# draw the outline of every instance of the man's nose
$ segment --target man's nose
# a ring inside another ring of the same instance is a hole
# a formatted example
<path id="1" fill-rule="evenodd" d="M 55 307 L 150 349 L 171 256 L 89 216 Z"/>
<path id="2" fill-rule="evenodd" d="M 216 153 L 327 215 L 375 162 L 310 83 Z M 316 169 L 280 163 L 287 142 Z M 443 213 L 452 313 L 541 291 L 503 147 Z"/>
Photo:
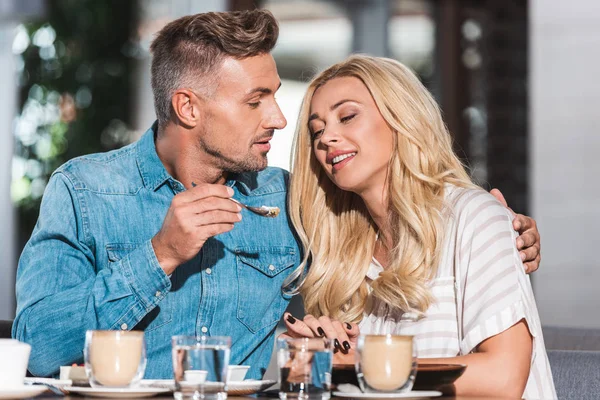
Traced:
<path id="1" fill-rule="evenodd" d="M 278 105 L 275 105 L 275 111 L 271 117 L 269 123 L 269 128 L 281 130 L 287 126 L 287 121 L 281 110 Z"/>

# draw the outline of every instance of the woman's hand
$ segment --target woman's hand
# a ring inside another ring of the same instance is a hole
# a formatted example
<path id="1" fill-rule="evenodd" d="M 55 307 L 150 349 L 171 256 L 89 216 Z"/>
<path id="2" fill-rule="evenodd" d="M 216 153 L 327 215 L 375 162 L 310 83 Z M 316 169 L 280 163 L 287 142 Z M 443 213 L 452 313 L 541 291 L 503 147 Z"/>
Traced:
<path id="1" fill-rule="evenodd" d="M 513 227 L 520 235 L 517 239 L 517 249 L 519 250 L 521 258 L 524 264 L 526 273 L 534 272 L 539 268 L 541 259 L 540 250 L 541 252 L 540 235 L 537 226 L 536 221 L 532 218 L 522 214 L 517 214 L 510 208 L 509 208 L 505 199 L 501 192 L 497 189 L 493 189 L 489 192 L 515 215 L 513 222 Z"/>
<path id="2" fill-rule="evenodd" d="M 303 321 L 294 317 L 289 313 L 285 313 L 284 318 L 287 330 L 281 337 L 299 338 L 306 337 L 310 338 L 317 337 L 326 337 L 334 340 L 334 364 L 355 364 L 355 352 L 358 336 L 360 332 L 357 324 L 349 323 L 343 323 L 324 316 L 317 318 L 309 314 L 305 316 Z"/>

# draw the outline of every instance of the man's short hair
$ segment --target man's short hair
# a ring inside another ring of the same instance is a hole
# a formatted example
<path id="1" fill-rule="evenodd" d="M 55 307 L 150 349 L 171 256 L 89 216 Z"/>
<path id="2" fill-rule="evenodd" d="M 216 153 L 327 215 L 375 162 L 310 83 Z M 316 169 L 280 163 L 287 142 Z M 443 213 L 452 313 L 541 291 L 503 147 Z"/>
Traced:
<path id="1" fill-rule="evenodd" d="M 151 67 L 151 81 L 157 118 L 161 125 L 169 121 L 172 112 L 171 97 L 178 88 L 186 87 L 210 95 L 215 89 L 215 79 L 216 71 L 226 57 L 242 59 L 268 53 L 274 48 L 278 37 L 279 27 L 274 17 L 268 10 L 258 10 L 227 12 L 212 12 L 186 16 L 171 22 L 158 32 L 150 47 L 153 57 Z"/>

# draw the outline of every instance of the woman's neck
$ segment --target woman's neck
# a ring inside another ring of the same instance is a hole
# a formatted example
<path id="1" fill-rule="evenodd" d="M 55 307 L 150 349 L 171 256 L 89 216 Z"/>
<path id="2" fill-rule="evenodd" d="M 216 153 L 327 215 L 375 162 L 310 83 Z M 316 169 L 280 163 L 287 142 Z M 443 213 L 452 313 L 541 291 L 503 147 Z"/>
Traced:
<path id="1" fill-rule="evenodd" d="M 377 226 L 378 230 L 378 236 L 373 253 L 373 256 L 382 266 L 387 267 L 389 259 L 388 255 L 390 250 L 393 246 L 392 241 L 391 228 L 389 219 L 387 193 L 382 186 L 359 194 L 364 202 L 367 209 L 371 217 Z"/>

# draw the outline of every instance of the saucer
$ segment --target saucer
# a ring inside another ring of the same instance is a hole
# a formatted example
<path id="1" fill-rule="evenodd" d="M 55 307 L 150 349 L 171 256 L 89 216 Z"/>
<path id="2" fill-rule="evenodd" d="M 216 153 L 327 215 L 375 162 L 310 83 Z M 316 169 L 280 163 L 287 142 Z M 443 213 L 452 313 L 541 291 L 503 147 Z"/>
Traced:
<path id="1" fill-rule="evenodd" d="M 86 396 L 109 398 L 137 398 L 150 397 L 162 393 L 170 392 L 170 390 L 166 388 L 154 387 L 144 387 L 122 388 L 99 388 L 83 387 L 67 386 L 62 388 L 64 390 L 70 393 L 74 393 Z"/>
<path id="2" fill-rule="evenodd" d="M 277 382 L 274 380 L 252 380 L 248 380 L 227 382 L 228 389 L 227 391 L 228 395 L 236 396 L 240 396 L 254 394 L 258 392 L 262 391 L 270 387 Z"/>
<path id="3" fill-rule="evenodd" d="M 47 387 L 43 385 L 25 385 L 12 388 L 0 388 L 0 399 L 21 399 L 33 397 L 38 395 L 47 390 Z"/>
<path id="4" fill-rule="evenodd" d="M 227 394 L 233 396 L 240 396 L 252 394 L 262 391 L 270 387 L 277 382 L 274 380 L 250 380 L 236 381 L 228 382 L 227 387 L 228 385 Z M 163 388 L 172 391 L 174 388 L 174 381 L 171 379 L 155 379 L 151 380 L 142 380 L 140 384 L 142 387 L 157 388 Z M 211 382 L 204 382 L 204 385 L 210 386 Z"/>
<path id="5" fill-rule="evenodd" d="M 438 397 L 442 395 L 442 393 L 438 391 L 412 391 L 397 393 L 374 393 L 352 392 L 344 392 L 336 391 L 331 394 L 337 397 L 343 398 L 362 399 L 388 399 L 411 398 L 423 398 Z"/>

